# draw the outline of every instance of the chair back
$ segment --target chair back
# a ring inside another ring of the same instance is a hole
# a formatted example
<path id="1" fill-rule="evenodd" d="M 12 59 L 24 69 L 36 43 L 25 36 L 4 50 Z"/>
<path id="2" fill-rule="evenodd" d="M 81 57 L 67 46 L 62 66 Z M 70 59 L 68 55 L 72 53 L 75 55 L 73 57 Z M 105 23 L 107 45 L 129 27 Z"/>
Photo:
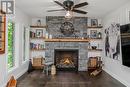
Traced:
<path id="1" fill-rule="evenodd" d="M 90 57 L 88 63 L 88 67 L 95 68 L 98 66 L 98 58 L 96 57 Z"/>

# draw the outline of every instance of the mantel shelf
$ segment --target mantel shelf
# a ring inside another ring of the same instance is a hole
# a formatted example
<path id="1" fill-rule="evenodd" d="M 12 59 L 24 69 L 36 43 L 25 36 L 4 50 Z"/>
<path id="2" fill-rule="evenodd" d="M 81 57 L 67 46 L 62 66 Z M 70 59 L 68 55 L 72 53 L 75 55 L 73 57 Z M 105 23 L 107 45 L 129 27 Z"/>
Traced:
<path id="1" fill-rule="evenodd" d="M 103 40 L 100 38 L 92 38 L 94 39 L 90 38 L 85 39 L 77 38 L 60 38 L 62 39 L 58 38 L 60 39 L 45 39 L 45 42 L 86 42 L 98 40 Z"/>
<path id="2" fill-rule="evenodd" d="M 76 39 L 72 38 L 74 39 L 70 38 L 72 39 L 69 38 L 67 39 L 45 39 L 45 42 L 88 42 L 90 40 L 88 39 Z"/>

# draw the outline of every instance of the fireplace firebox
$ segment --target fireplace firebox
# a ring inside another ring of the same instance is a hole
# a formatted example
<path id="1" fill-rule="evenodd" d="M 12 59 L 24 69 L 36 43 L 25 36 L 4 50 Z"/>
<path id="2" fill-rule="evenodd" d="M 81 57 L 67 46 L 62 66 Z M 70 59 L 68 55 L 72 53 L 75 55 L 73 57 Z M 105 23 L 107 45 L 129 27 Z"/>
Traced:
<path id="1" fill-rule="evenodd" d="M 55 52 L 55 59 L 54 57 L 55 61 L 56 69 L 62 71 L 78 71 L 78 50 L 74 50 L 60 49 L 56 49 Z"/>

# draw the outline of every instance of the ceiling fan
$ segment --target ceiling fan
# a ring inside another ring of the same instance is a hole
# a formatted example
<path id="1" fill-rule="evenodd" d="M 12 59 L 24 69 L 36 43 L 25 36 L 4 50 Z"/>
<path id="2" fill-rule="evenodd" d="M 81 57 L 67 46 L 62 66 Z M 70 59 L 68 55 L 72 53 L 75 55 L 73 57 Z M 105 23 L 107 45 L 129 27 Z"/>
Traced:
<path id="1" fill-rule="evenodd" d="M 87 5 L 88 5 L 88 2 L 85 2 L 74 5 L 74 2 L 71 0 L 66 0 L 62 3 L 58 2 L 60 1 L 54 0 L 54 2 L 61 6 L 62 8 L 63 6 L 63 9 L 53 10 L 48 10 L 48 12 L 61 11 L 69 11 L 78 13 L 83 14 L 87 14 L 87 12 L 80 10 L 76 9 Z"/>

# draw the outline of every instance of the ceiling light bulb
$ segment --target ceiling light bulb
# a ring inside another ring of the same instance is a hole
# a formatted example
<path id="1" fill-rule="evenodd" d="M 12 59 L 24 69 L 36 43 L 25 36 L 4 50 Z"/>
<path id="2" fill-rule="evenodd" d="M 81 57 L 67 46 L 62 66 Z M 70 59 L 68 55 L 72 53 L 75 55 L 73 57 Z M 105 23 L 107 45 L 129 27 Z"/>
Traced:
<path id="1" fill-rule="evenodd" d="M 65 17 L 66 18 L 72 18 L 72 12 L 71 11 L 67 11 Z"/>

